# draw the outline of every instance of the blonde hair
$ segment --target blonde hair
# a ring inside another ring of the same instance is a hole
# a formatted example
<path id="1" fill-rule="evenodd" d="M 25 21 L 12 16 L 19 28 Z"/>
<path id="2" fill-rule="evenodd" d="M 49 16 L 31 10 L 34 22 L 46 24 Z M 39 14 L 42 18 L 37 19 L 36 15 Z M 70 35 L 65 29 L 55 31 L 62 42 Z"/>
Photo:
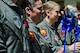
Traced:
<path id="1" fill-rule="evenodd" d="M 59 7 L 61 6 L 57 3 L 53 1 L 49 1 L 43 4 L 43 8 L 44 12 L 47 10 L 51 11 L 52 10 L 53 10 L 55 6 L 59 6 Z"/>
<path id="2" fill-rule="evenodd" d="M 64 10 L 68 9 L 72 9 L 76 7 L 72 5 L 67 5 L 64 9 Z"/>

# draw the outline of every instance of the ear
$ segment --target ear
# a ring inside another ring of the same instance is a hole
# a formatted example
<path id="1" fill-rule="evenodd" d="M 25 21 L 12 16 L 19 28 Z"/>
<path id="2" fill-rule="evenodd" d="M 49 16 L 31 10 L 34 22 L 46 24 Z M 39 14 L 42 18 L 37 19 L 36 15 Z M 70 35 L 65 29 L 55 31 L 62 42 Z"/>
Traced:
<path id="1" fill-rule="evenodd" d="M 28 6 L 27 8 L 26 6 L 25 11 L 27 14 L 31 14 L 31 10 Z"/>
<path id="2" fill-rule="evenodd" d="M 48 10 L 46 10 L 46 15 L 49 16 L 50 16 L 50 11 Z"/>

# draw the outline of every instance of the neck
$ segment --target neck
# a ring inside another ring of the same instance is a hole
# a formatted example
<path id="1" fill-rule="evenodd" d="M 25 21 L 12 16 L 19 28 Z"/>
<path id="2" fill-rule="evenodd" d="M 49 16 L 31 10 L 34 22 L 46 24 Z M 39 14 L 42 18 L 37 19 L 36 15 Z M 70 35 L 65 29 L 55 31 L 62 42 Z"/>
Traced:
<path id="1" fill-rule="evenodd" d="M 53 21 L 49 18 L 47 16 L 45 18 L 48 23 L 49 23 L 50 27 L 54 22 L 53 23 L 54 19 Z"/>
<path id="2" fill-rule="evenodd" d="M 35 22 L 34 18 L 31 17 L 26 15 L 26 16 L 28 19 L 36 24 L 36 20 Z"/>

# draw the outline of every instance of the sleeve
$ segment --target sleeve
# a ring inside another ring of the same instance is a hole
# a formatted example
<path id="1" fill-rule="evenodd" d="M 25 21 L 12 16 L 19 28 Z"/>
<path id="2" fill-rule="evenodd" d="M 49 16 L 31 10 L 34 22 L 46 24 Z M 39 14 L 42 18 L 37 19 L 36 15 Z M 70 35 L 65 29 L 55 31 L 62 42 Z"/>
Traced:
<path id="1" fill-rule="evenodd" d="M 54 53 L 60 49 L 62 47 L 54 45 L 53 45 L 51 41 L 52 39 L 50 36 L 51 34 L 49 30 L 45 27 L 41 28 L 40 29 L 41 34 L 43 37 L 44 38 L 40 40 L 40 42 L 42 53 Z M 45 39 L 45 41 L 42 40 Z"/>
<path id="2" fill-rule="evenodd" d="M 51 48 L 50 48 L 48 43 L 42 39 L 40 39 L 40 44 L 42 53 L 52 53 L 52 52 Z"/>
<path id="3" fill-rule="evenodd" d="M 63 49 L 63 46 L 54 46 L 48 43 L 46 44 L 41 38 L 40 42 L 42 53 L 54 53 L 58 52 L 62 47 Z M 65 48 L 67 49 L 69 48 Z M 69 50 L 67 50 L 67 51 L 68 51 Z M 62 52 L 63 52 L 63 51 L 62 50 Z"/>
<path id="4" fill-rule="evenodd" d="M 7 47 L 3 36 L 6 34 L 3 34 L 2 28 L 0 26 L 0 53 L 7 53 Z"/>
<path id="5" fill-rule="evenodd" d="M 0 22 L 0 53 L 7 53 L 7 48 L 6 43 L 4 39 L 6 39 L 4 37 L 5 35 L 3 31 L 2 24 Z"/>
<path id="6" fill-rule="evenodd" d="M 32 27 L 29 28 L 30 40 L 31 52 L 34 53 L 41 53 L 41 49 L 39 43 L 39 35 L 38 32 L 39 34 L 38 30 L 37 33 L 34 27 L 30 28 Z"/>
<path id="7" fill-rule="evenodd" d="M 64 46 L 54 46 L 52 49 L 53 52 L 56 53 L 60 51 L 63 53 L 69 53 L 70 52 L 68 46 L 66 45 L 65 51 L 64 48 Z M 63 47 L 63 50 L 60 49 L 62 49 Z"/>
<path id="8" fill-rule="evenodd" d="M 0 53 L 7 53 L 7 49 L 6 44 L 4 39 L 6 38 L 4 38 L 5 34 L 3 32 L 2 22 L 1 17 L 2 19 L 1 15 L 1 11 L 0 14 Z"/>
<path id="9" fill-rule="evenodd" d="M 74 43 L 75 37 L 74 28 L 71 33 L 71 39 L 72 43 Z M 77 40 L 76 39 L 76 41 L 77 41 Z"/>

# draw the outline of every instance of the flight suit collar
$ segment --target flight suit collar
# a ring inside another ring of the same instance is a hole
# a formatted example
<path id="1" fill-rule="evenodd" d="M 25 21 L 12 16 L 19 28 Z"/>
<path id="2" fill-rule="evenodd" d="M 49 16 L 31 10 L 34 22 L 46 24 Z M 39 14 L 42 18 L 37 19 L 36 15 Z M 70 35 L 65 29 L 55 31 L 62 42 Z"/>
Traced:
<path id="1" fill-rule="evenodd" d="M 16 4 L 11 1 L 13 0 L 3 0 L 4 2 L 10 6 L 18 6 Z"/>
<path id="2" fill-rule="evenodd" d="M 28 21 L 29 25 L 29 31 L 36 32 L 34 33 L 38 32 L 36 33 L 40 32 L 40 30 L 38 26 L 36 25 L 38 24 L 36 24 L 28 18 L 26 20 Z"/>
<path id="3" fill-rule="evenodd" d="M 53 28 L 53 27 L 49 25 L 49 24 L 46 20 L 45 18 L 43 21 L 43 23 L 45 23 L 48 27 Z"/>
<path id="4" fill-rule="evenodd" d="M 28 18 L 26 19 L 28 22 L 30 27 L 30 25 L 37 27 L 35 23 Z"/>

